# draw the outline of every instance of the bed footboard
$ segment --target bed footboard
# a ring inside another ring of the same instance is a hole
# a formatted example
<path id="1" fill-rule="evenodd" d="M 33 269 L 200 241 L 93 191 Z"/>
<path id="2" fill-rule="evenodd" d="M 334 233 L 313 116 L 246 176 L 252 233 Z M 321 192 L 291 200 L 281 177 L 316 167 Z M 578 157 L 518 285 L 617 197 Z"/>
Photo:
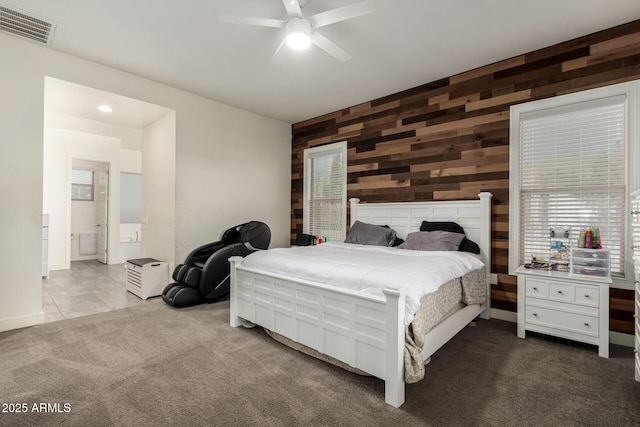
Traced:
<path id="1" fill-rule="evenodd" d="M 385 298 L 363 295 L 350 291 L 307 281 L 249 269 L 242 267 L 242 258 L 233 256 L 230 260 L 231 266 L 230 309 L 230 324 L 234 327 L 240 326 L 243 318 L 264 327 L 324 354 L 328 355 L 385 381 L 385 402 L 398 408 L 404 401 L 405 386 L 403 366 L 405 291 L 401 289 L 384 289 Z"/>

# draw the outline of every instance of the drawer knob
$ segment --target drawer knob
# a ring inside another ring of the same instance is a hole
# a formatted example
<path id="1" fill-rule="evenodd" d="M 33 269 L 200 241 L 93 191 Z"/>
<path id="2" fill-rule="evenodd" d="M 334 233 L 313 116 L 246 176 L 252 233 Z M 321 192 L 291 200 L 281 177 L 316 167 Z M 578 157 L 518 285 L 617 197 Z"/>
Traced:
<path id="1" fill-rule="evenodd" d="M 534 318 L 535 317 L 538 317 L 538 314 L 537 313 L 533 313 Z"/>
<path id="2" fill-rule="evenodd" d="M 588 322 L 586 322 L 585 321 L 584 326 L 589 327 L 590 326 Z"/>
<path id="3" fill-rule="evenodd" d="M 538 288 L 537 287 L 533 287 L 534 292 L 535 291 L 538 291 Z"/>
<path id="4" fill-rule="evenodd" d="M 560 294 L 563 294 L 563 291 L 561 290 L 556 291 Z"/>
<path id="5" fill-rule="evenodd" d="M 586 297 L 584 298 L 590 298 L 590 295 L 588 294 L 583 295 Z"/>

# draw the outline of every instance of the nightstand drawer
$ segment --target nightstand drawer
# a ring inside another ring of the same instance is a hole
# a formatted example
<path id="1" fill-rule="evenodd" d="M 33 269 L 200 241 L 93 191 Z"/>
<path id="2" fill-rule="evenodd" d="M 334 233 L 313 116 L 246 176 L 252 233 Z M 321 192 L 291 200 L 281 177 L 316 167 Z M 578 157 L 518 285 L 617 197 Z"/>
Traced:
<path id="1" fill-rule="evenodd" d="M 527 329 L 534 330 L 536 325 L 542 327 L 555 329 L 596 338 L 598 337 L 598 320 L 597 316 L 591 316 L 582 314 L 572 313 L 542 307 L 532 306 L 527 306 L 525 318 L 527 325 Z"/>
<path id="2" fill-rule="evenodd" d="M 572 302 L 574 299 L 574 286 L 570 284 L 566 283 L 554 282 L 549 282 L 549 298 L 555 300 L 567 302 Z"/>
<path id="3" fill-rule="evenodd" d="M 526 292 L 527 296 L 539 298 L 549 298 L 549 285 L 547 281 L 541 280 L 532 279 L 528 279 L 526 283 Z"/>
<path id="4" fill-rule="evenodd" d="M 575 290 L 575 302 L 581 304 L 589 305 L 595 307 L 599 307 L 599 289 L 595 287 L 591 286 L 576 285 Z"/>

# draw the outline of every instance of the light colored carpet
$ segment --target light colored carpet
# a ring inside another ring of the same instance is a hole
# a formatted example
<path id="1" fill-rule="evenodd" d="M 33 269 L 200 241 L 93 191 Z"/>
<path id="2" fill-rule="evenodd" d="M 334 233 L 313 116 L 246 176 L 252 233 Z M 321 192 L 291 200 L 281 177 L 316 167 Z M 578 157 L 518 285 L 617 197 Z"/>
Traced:
<path id="1" fill-rule="evenodd" d="M 523 425 L 638 426 L 640 418 L 640 384 L 633 380 L 633 349 L 612 345 L 612 359 L 598 358 L 596 348 L 532 335 L 523 341 L 515 336 L 516 325 L 496 320 L 478 322 L 476 327 L 467 327 L 433 357 L 425 380 L 407 387 L 406 402 L 399 410 L 384 404 L 384 383 L 379 379 L 351 374 L 280 345 L 259 329 L 230 328 L 228 302 L 174 310 L 159 300 L 150 304 L 0 333 L 0 402 L 5 410 L 9 404 L 27 403 L 28 413 L 0 413 L 0 425 L 135 426 L 299 426 L 317 425 L 338 426 L 392 426 Z M 33 413 L 33 403 L 59 404 L 61 412 L 68 403 L 71 412 Z"/>

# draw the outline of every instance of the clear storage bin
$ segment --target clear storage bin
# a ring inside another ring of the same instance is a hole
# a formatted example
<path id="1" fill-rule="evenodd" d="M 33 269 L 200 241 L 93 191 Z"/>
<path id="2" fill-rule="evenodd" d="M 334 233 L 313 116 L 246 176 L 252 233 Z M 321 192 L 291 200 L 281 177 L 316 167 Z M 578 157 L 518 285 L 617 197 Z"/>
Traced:
<path id="1" fill-rule="evenodd" d="M 610 278 L 610 251 L 606 249 L 571 248 L 570 274 L 575 275 L 579 275 Z"/>

